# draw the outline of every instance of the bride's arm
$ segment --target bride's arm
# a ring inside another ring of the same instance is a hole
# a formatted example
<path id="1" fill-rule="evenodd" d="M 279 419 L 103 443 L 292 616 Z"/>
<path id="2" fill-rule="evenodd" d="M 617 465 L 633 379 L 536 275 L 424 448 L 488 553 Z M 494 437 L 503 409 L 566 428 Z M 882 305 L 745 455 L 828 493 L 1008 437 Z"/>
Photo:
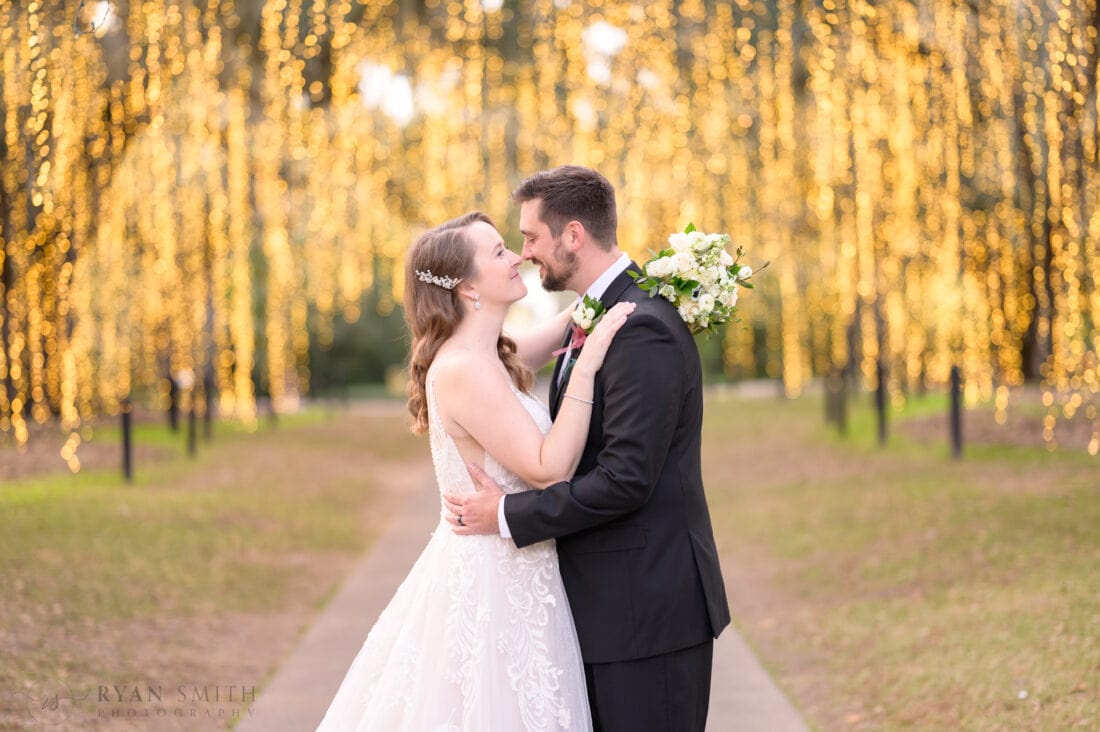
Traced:
<path id="1" fill-rule="evenodd" d="M 544 435 L 511 388 L 508 374 L 496 359 L 472 353 L 459 353 L 438 365 L 435 383 L 440 415 L 451 435 L 468 435 L 501 464 L 533 487 L 542 488 L 573 476 L 585 443 L 591 416 L 595 374 L 602 364 L 608 346 L 634 306 L 609 310 L 588 340 L 573 368 L 565 396 L 550 430 Z"/>
<path id="2" fill-rule="evenodd" d="M 516 334 L 508 334 L 516 343 L 518 356 L 532 370 L 537 371 L 550 361 L 552 352 L 561 346 L 562 339 L 570 320 L 573 306 L 571 305 L 551 318 Z"/>

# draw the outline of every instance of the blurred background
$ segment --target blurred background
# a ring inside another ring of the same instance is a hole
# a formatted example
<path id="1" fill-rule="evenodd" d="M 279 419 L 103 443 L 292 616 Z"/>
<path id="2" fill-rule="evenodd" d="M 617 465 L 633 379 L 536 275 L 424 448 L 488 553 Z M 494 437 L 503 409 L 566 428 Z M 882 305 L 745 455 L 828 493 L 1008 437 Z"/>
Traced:
<path id="1" fill-rule="evenodd" d="M 509 192 L 530 173 L 566 162 L 597 167 L 617 187 L 620 244 L 638 261 L 687 225 L 729 234 L 758 273 L 740 299 L 740 321 L 699 342 L 708 384 L 702 466 L 736 626 L 813 729 L 1096 729 L 1100 724 L 1100 362 L 1100 2 L 1096 0 L 369 0 L 0 0 L 0 729 L 223 729 L 241 720 L 241 688 L 262 689 L 395 513 L 437 511 L 427 444 L 409 435 L 401 397 L 408 340 L 402 315 L 403 255 L 417 232 L 474 208 L 488 212 L 516 251 L 521 241 Z M 513 314 L 516 328 L 564 305 L 525 273 L 532 294 Z M 209 689 L 232 681 L 236 696 L 218 708 Z M 149 700 L 148 687 L 164 684 L 168 698 Z"/>
<path id="2" fill-rule="evenodd" d="M 1003 422 L 1016 387 L 1030 383 L 1042 389 L 1045 441 L 1054 447 L 1058 422 L 1082 415 L 1085 449 L 1097 454 L 1097 347 L 1100 340 L 1100 175 L 1097 160 L 1097 3 L 1093 0 L 902 1 L 776 0 L 592 2 L 242 0 L 144 3 L 100 0 L 61 3 L 6 2 L 0 11 L 3 134 L 0 142 L 0 432 L 26 443 L 30 425 L 57 420 L 79 445 L 80 428 L 133 402 L 163 408 L 170 395 L 186 408 L 253 420 L 259 395 L 277 412 L 292 409 L 302 395 L 388 382 L 399 388 L 407 343 L 401 318 L 402 256 L 417 231 L 476 207 L 490 214 L 518 249 L 510 189 L 534 170 L 568 162 L 598 167 L 618 188 L 622 246 L 641 260 L 687 224 L 729 234 L 749 251 L 747 263 L 775 262 L 742 306 L 743 321 L 700 343 L 711 379 L 772 378 L 792 397 L 819 378 L 841 375 L 855 389 L 885 388 L 892 405 L 945 384 L 957 365 L 967 403 L 992 402 Z"/>

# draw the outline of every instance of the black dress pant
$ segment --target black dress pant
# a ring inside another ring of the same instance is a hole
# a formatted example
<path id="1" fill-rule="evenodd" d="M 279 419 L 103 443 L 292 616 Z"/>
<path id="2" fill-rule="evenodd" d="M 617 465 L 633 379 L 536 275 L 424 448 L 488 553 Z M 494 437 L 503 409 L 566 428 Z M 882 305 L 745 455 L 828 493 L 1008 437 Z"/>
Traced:
<path id="1" fill-rule="evenodd" d="M 595 732 L 704 732 L 709 702 L 713 648 L 713 640 L 700 645 L 649 658 L 614 663 L 584 664 L 589 699 Z"/>

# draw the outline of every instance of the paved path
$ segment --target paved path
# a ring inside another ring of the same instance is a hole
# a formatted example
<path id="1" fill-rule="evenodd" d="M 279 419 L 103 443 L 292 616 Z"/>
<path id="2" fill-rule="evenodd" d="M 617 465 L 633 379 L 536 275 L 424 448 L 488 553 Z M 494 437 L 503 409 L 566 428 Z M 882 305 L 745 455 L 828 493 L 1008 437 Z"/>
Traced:
<path id="1" fill-rule="evenodd" d="M 404 504 L 305 635 L 274 676 L 257 695 L 252 717 L 245 717 L 237 728 L 242 732 L 310 732 L 315 729 L 370 628 L 425 545 L 438 520 L 438 501 L 435 487 L 430 484 L 408 495 Z M 709 732 L 807 732 L 807 727 L 733 628 L 727 628 L 716 643 Z"/>

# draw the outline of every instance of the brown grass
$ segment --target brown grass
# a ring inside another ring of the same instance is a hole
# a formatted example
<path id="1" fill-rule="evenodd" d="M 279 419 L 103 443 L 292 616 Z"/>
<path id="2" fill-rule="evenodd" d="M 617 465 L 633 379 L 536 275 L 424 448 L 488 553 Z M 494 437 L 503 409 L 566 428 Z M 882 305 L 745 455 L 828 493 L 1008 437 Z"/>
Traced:
<path id="1" fill-rule="evenodd" d="M 833 438 L 824 430 L 819 403 L 804 401 L 710 402 L 705 432 L 704 469 L 736 623 L 813 726 L 825 730 L 1076 729 L 1100 725 L 1100 541 L 1100 484 L 1096 459 L 1072 450 L 1051 454 L 1042 447 L 974 447 L 963 462 L 951 461 L 943 441 L 894 439 L 887 448 L 875 448 L 867 415 L 857 415 L 849 441 Z"/>
<path id="2" fill-rule="evenodd" d="M 9 589 L 0 600 L 0 729 L 22 729 L 33 721 L 26 704 L 63 685 L 85 699 L 39 715 L 53 729 L 222 729 L 231 723 L 240 703 L 177 701 L 178 686 L 187 690 L 261 686 L 352 566 L 383 519 L 386 507 L 414 482 L 432 479 L 425 470 L 426 442 L 408 435 L 399 409 L 371 409 L 362 414 L 340 413 L 323 422 L 217 439 L 194 463 L 177 457 L 146 468 L 135 486 L 123 486 L 113 474 L 52 475 L 0 488 L 0 584 Z M 97 698 L 99 685 L 125 687 L 124 695 L 152 686 L 163 690 L 165 703 L 103 702 Z"/>

